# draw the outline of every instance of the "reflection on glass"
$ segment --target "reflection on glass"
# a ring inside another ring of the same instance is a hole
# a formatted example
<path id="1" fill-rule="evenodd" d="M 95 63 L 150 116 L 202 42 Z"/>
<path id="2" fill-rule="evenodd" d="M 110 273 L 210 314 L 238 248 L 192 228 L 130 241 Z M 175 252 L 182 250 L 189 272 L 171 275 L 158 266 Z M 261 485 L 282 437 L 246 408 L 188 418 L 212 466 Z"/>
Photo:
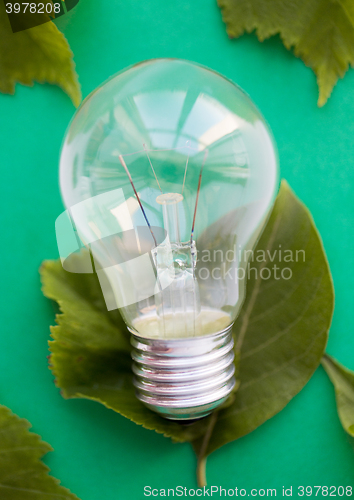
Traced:
<path id="1" fill-rule="evenodd" d="M 208 335 L 224 329 L 234 321 L 245 295 L 246 267 L 245 250 L 252 249 L 263 227 L 277 190 L 277 163 L 272 139 L 265 121 L 247 96 L 230 81 L 211 71 L 189 62 L 174 60 L 153 60 L 136 65 L 112 78 L 89 96 L 76 114 L 68 131 L 62 152 L 60 176 L 62 195 L 80 239 L 91 248 L 108 309 L 119 308 L 130 329 L 148 338 L 184 338 Z"/>

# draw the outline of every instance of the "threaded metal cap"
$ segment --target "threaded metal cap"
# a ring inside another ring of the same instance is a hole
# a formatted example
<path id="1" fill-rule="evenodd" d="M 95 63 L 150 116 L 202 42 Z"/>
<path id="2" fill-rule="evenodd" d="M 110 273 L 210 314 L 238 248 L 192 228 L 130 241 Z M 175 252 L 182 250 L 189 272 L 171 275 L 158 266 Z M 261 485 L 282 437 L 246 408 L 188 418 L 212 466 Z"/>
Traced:
<path id="1" fill-rule="evenodd" d="M 134 384 L 137 390 L 136 395 L 148 408 L 166 418 L 177 420 L 191 420 L 206 416 L 225 401 L 235 386 L 233 340 L 231 326 L 226 329 L 211 335 L 191 338 L 175 339 L 148 339 L 140 336 L 135 332 L 131 330 L 132 356 L 133 360 Z"/>

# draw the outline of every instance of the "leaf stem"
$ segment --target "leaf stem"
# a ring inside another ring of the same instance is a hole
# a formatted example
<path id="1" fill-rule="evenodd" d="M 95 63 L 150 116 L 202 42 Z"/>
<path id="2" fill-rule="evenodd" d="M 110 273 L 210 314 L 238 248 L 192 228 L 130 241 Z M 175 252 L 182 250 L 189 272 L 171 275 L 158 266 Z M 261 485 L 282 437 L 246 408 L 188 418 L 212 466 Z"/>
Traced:
<path id="1" fill-rule="evenodd" d="M 206 474 L 206 464 L 207 458 L 206 456 L 198 460 L 197 469 L 197 482 L 199 487 L 203 487 L 207 485 Z"/>
<path id="2" fill-rule="evenodd" d="M 217 420 L 218 411 L 214 411 L 211 416 L 208 426 L 201 445 L 200 451 L 198 455 L 197 470 L 197 478 L 198 486 L 202 487 L 207 485 L 206 476 L 206 465 L 207 457 L 206 453 L 208 445 L 210 441 L 211 436 Z"/>

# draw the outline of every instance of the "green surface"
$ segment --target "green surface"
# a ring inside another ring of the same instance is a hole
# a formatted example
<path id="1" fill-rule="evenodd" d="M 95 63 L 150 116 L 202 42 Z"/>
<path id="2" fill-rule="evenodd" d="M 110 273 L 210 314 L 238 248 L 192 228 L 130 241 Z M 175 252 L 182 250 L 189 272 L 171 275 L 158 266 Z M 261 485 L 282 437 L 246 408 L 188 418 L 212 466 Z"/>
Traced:
<path id="1" fill-rule="evenodd" d="M 61 141 L 74 109 L 68 97 L 56 87 L 36 84 L 34 88 L 17 87 L 15 97 L 0 95 L 1 178 L 2 278 L 0 357 L 0 402 L 31 422 L 34 430 L 54 447 L 55 452 L 44 458 L 54 475 L 83 500 L 143 499 L 143 486 L 148 485 L 159 488 L 178 486 L 195 487 L 195 458 L 189 444 L 175 444 L 151 431 L 146 430 L 93 402 L 62 399 L 47 366 L 49 324 L 53 323 L 54 307 L 40 292 L 38 269 L 42 259 L 58 257 L 53 222 L 63 209 L 58 190 L 58 160 Z M 325 108 L 317 109 L 317 88 L 314 74 L 287 51 L 277 38 L 260 44 L 253 35 L 229 41 L 215 0 L 181 0 L 174 2 L 151 0 L 147 2 L 106 0 L 81 0 L 76 8 L 58 21 L 73 49 L 84 96 L 112 74 L 137 61 L 155 57 L 180 57 L 204 64 L 220 72 L 240 85 L 256 103 L 272 128 L 279 151 L 281 174 L 310 209 L 322 237 L 333 275 L 336 294 L 336 307 L 327 351 L 349 368 L 354 369 L 353 301 L 354 257 L 354 206 L 353 195 L 354 175 L 353 143 L 354 123 L 354 70 L 339 82 Z M 243 488 L 277 488 L 302 485 L 354 485 L 354 452 L 337 416 L 333 386 L 320 367 L 309 383 L 283 411 L 251 434 L 219 450 L 209 458 L 207 471 L 209 484 Z"/>

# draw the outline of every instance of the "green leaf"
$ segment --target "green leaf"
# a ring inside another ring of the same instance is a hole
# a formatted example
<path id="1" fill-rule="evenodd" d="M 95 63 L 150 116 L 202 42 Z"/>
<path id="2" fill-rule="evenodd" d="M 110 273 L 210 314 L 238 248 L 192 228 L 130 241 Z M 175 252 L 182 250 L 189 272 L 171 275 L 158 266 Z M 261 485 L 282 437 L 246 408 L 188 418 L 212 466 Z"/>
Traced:
<path id="1" fill-rule="evenodd" d="M 41 440 L 40 436 L 28 431 L 31 426 L 27 420 L 21 419 L 4 406 L 0 405 L 0 500 L 42 500 L 48 498 L 55 498 L 65 500 L 78 500 L 78 498 L 67 489 L 61 486 L 59 481 L 48 474 L 49 468 L 41 462 L 40 458 L 53 448 Z"/>
<path id="2" fill-rule="evenodd" d="M 281 188 L 268 223 L 254 252 L 255 261 L 250 263 L 251 270 L 247 288 L 246 300 L 233 328 L 236 340 L 236 353 L 239 360 L 239 388 L 232 403 L 226 408 L 214 413 L 209 419 L 209 427 L 204 436 L 194 441 L 193 445 L 199 460 L 198 472 L 200 485 L 205 482 L 205 457 L 228 442 L 237 439 L 252 431 L 281 410 L 305 385 L 319 364 L 325 348 L 333 311 L 333 288 L 329 269 L 320 238 L 309 212 L 283 180 Z M 279 269 L 267 279 L 261 279 L 269 274 L 262 269 L 272 269 L 275 264 Z M 286 278 L 290 273 L 284 268 L 291 268 L 292 279 L 278 279 L 283 271 Z M 264 257 L 262 250 L 266 253 L 266 262 L 256 262 Z M 286 261 L 292 254 L 294 262 Z M 305 263 L 303 259 L 301 250 L 305 251 Z"/>
<path id="3" fill-rule="evenodd" d="M 293 49 L 296 56 L 301 58 L 316 73 L 319 89 L 318 106 L 324 105 L 339 77 L 343 77 L 349 66 L 354 64 L 354 3 L 350 0 L 294 0 L 290 2 L 286 0 L 218 0 L 229 37 L 238 37 L 245 32 L 251 32 L 255 30 L 260 42 L 274 35 L 279 34 L 286 48 Z"/>
<path id="4" fill-rule="evenodd" d="M 161 418 L 145 408 L 135 397 L 130 366 L 129 345 L 125 326 L 117 311 L 107 312 L 96 275 L 72 274 L 64 271 L 59 261 L 46 261 L 41 268 L 44 295 L 58 302 L 62 313 L 57 316 L 57 326 L 52 327 L 51 358 L 52 369 L 64 397 L 81 397 L 96 400 L 147 428 L 161 432 L 177 441 L 191 441 L 199 458 L 199 482 L 203 483 L 205 459 L 208 454 L 225 444 L 250 432 L 281 410 L 304 386 L 319 364 L 324 351 L 333 309 L 333 290 L 328 266 L 321 241 L 308 211 L 294 195 L 287 184 L 283 182 L 270 218 L 254 253 L 256 260 L 252 261 L 246 299 L 234 327 L 239 388 L 223 408 L 206 418 L 189 425 L 181 425 Z M 271 279 L 260 279 L 261 274 L 268 267 L 273 273 Z M 285 249 L 292 254 L 295 262 L 287 262 L 284 258 Z M 286 267 L 285 278 L 291 270 L 292 279 L 278 279 Z M 261 251 L 266 255 L 266 262 L 256 262 Z M 275 276 L 273 266 L 279 267 Z M 301 257 L 305 251 L 305 263 Z M 296 250 L 300 253 L 296 262 Z M 71 256 L 77 260 L 81 256 Z"/>
<path id="5" fill-rule="evenodd" d="M 129 335 L 126 327 L 118 311 L 108 312 L 104 300 L 96 274 L 74 274 L 63 270 L 60 261 L 48 261 L 43 264 L 41 271 L 44 295 L 58 302 L 62 314 L 57 315 L 57 326 L 50 328 L 54 341 L 50 342 L 51 358 L 50 357 L 51 368 L 56 378 L 56 383 L 62 390 L 62 395 L 66 398 L 85 398 L 97 401 L 139 424 L 180 441 L 189 440 L 188 427 L 167 421 L 150 411 L 136 398 L 132 379 Z M 71 259 L 80 259 L 79 255 L 72 255 Z"/>
<path id="6" fill-rule="evenodd" d="M 337 407 L 340 420 L 345 431 L 353 437 L 354 437 L 354 372 L 346 368 L 333 358 L 326 354 L 322 359 L 322 365 L 333 384 L 335 389 Z"/>
<path id="7" fill-rule="evenodd" d="M 42 83 L 46 82 L 60 86 L 71 98 L 75 106 L 78 106 L 81 100 L 81 93 L 72 58 L 72 53 L 64 36 L 51 21 L 39 26 L 14 33 L 12 31 L 9 19 L 6 13 L 5 2 L 0 1 L 0 92 L 14 94 L 16 82 L 31 86 L 36 81 Z"/>

